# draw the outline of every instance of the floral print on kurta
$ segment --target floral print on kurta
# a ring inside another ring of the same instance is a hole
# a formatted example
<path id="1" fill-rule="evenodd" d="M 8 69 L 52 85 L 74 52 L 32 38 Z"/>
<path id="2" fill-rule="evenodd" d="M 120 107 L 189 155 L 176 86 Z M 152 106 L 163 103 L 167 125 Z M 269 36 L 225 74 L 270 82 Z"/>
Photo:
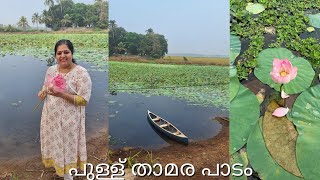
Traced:
<path id="1" fill-rule="evenodd" d="M 47 95 L 44 104 L 42 112 L 40 133 L 41 145 L 42 161 L 46 167 L 54 167 L 58 175 L 61 176 L 69 172 L 70 168 L 83 168 L 83 164 L 87 161 L 86 143 L 85 132 L 85 106 L 76 106 L 63 98 Z M 88 102 L 91 95 L 91 80 L 87 70 L 79 65 L 78 65 L 67 74 L 62 74 L 67 82 L 67 87 L 66 89 L 68 93 L 78 95 L 84 98 Z M 55 65 L 48 68 L 46 75 L 46 78 L 49 74 L 52 78 L 58 74 L 58 65 Z"/>

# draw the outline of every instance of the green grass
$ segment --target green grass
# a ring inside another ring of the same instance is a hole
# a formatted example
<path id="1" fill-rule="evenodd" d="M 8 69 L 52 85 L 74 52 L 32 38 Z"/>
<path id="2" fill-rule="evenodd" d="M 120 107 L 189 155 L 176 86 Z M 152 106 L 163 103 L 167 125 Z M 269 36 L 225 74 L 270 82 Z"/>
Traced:
<path id="1" fill-rule="evenodd" d="M 73 44 L 75 49 L 74 58 L 90 62 L 94 62 L 98 67 L 106 66 L 107 62 L 105 61 L 108 55 L 108 34 L 0 34 L 0 55 L 4 56 L 9 54 L 10 55 L 32 56 L 39 59 L 44 60 L 54 56 L 54 47 L 56 42 L 61 39 L 69 39 Z"/>
<path id="2" fill-rule="evenodd" d="M 109 64 L 109 91 L 123 92 L 142 93 L 148 95 L 163 95 L 181 98 L 186 100 L 193 104 L 228 107 L 228 99 L 229 67 L 213 66 L 178 65 L 151 64 L 143 63 L 116 62 L 112 61 Z"/>

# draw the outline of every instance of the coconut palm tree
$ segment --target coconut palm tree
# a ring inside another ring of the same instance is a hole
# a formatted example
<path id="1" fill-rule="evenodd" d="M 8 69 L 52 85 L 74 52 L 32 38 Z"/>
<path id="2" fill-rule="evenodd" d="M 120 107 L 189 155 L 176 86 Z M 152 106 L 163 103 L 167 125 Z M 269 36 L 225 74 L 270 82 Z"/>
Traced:
<path id="1" fill-rule="evenodd" d="M 149 34 L 154 34 L 154 32 L 152 28 L 150 28 L 146 30 L 146 33 Z"/>
<path id="2" fill-rule="evenodd" d="M 32 22 L 33 24 L 37 24 L 37 31 L 38 29 L 38 24 L 40 23 L 41 19 L 40 20 L 41 17 L 37 14 L 39 13 L 34 13 L 32 17 Z"/>
<path id="3" fill-rule="evenodd" d="M 54 5 L 54 1 L 52 0 L 44 0 L 44 4 L 50 8 L 51 7 Z"/>
<path id="4" fill-rule="evenodd" d="M 63 4 L 65 0 L 56 0 L 56 1 L 59 5 L 60 3 L 61 15 L 63 15 Z"/>
<path id="5" fill-rule="evenodd" d="M 47 25 L 52 23 L 53 19 L 51 16 L 47 16 L 43 14 L 40 16 L 40 24 L 45 24 L 46 29 L 46 31 L 48 26 Z"/>
<path id="6" fill-rule="evenodd" d="M 116 28 L 117 27 L 116 22 L 115 20 L 110 20 L 109 23 L 109 28 L 112 29 Z"/>
<path id="7" fill-rule="evenodd" d="M 116 21 L 114 20 L 110 20 L 109 23 L 110 32 L 112 32 L 113 41 L 115 38 L 115 32 L 116 26 L 117 28 Z"/>
<path id="8" fill-rule="evenodd" d="M 28 26 L 29 28 L 29 25 L 26 17 L 24 16 L 22 16 L 17 24 L 19 28 L 20 27 L 22 27 L 25 31 Z"/>
<path id="9" fill-rule="evenodd" d="M 61 23 L 63 27 L 67 27 L 67 25 L 72 23 L 71 18 L 69 15 L 70 14 L 66 14 L 62 20 L 61 19 Z"/>
<path id="10" fill-rule="evenodd" d="M 106 20 L 107 16 L 106 11 L 107 11 L 107 7 L 105 5 L 105 1 L 103 0 L 95 0 L 95 2 L 99 4 L 100 8 L 100 12 L 99 19 L 101 22 L 105 20 Z"/>
<path id="11" fill-rule="evenodd" d="M 44 5 L 48 6 L 49 10 L 50 11 L 52 16 L 53 16 L 53 14 L 51 10 L 51 7 L 55 6 L 54 5 L 54 1 L 52 0 L 44 0 Z"/>

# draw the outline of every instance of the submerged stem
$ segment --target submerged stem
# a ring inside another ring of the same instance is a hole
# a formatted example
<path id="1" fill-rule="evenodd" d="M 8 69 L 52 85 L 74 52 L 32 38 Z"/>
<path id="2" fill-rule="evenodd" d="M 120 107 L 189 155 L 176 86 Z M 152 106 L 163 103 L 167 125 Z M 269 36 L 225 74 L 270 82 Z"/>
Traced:
<path id="1" fill-rule="evenodd" d="M 33 111 L 34 111 L 38 108 L 42 101 L 40 100 L 34 108 Z"/>

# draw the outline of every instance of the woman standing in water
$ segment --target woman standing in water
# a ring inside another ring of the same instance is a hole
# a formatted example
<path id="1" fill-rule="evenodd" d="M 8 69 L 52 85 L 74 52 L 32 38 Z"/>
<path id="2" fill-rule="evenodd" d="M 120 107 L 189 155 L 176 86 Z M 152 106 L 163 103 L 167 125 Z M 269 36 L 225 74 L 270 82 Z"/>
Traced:
<path id="1" fill-rule="evenodd" d="M 86 142 L 85 133 L 85 106 L 89 101 L 91 94 L 91 89 L 92 85 L 90 76 L 86 69 L 77 64 L 73 58 L 74 49 L 72 43 L 68 40 L 61 40 L 56 43 L 54 50 L 57 64 L 48 68 L 45 78 L 45 82 L 47 82 L 48 77 L 54 77 L 60 74 L 66 81 L 66 88 L 64 92 L 57 92 L 54 88 L 44 85 L 38 96 L 41 100 L 45 99 L 41 118 L 40 135 L 42 160 L 46 168 L 47 167 L 54 167 L 57 175 L 66 179 L 73 179 L 69 174 L 69 170 L 72 168 L 78 168 L 82 169 L 87 160 Z"/>

